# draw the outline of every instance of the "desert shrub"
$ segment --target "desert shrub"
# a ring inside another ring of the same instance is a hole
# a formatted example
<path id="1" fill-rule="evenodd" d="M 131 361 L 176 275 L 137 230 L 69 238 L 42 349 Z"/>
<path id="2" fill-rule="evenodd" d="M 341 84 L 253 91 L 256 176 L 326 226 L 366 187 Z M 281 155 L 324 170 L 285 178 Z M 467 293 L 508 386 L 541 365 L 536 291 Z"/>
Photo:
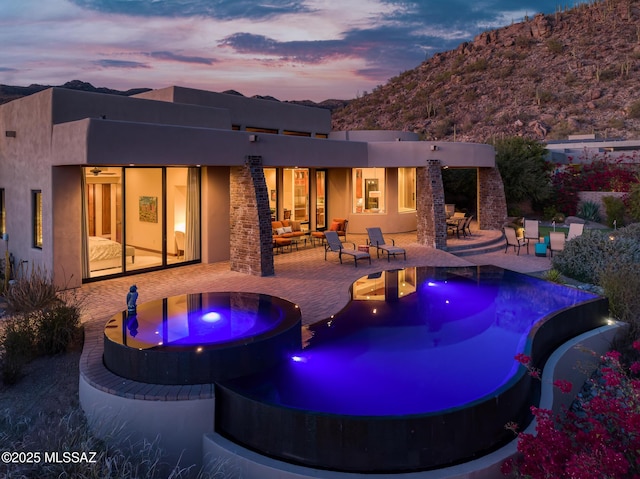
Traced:
<path id="1" fill-rule="evenodd" d="M 546 271 L 543 276 L 543 279 L 556 283 L 560 284 L 564 284 L 564 279 L 562 278 L 562 274 L 556 269 L 552 268 L 552 269 Z"/>
<path id="2" fill-rule="evenodd" d="M 7 303 L 7 310 L 11 313 L 27 312 L 41 309 L 49 306 L 55 303 L 59 302 L 58 293 L 59 289 L 54 283 L 50 275 L 44 269 L 37 267 L 33 267 L 30 272 L 16 279 L 14 283 L 5 291 L 4 296 Z"/>
<path id="3" fill-rule="evenodd" d="M 595 222 L 599 223 L 601 220 L 599 209 L 599 205 L 597 203 L 589 201 L 585 201 L 580 203 L 579 208 L 577 212 L 577 216 L 586 220 Z"/>
<path id="4" fill-rule="evenodd" d="M 50 355 L 66 352 L 72 341 L 78 337 L 80 326 L 80 313 L 78 308 L 73 305 L 69 305 L 61 303 L 50 308 L 37 312 L 27 313 L 34 316 L 35 332 L 35 345 L 39 354 Z"/>
<path id="5" fill-rule="evenodd" d="M 628 117 L 632 119 L 635 119 L 640 118 L 640 100 L 637 100 L 630 104 L 628 108 Z"/>
<path id="6" fill-rule="evenodd" d="M 550 38 L 545 42 L 546 46 L 550 52 L 558 54 L 563 52 L 563 44 L 559 40 L 552 38 Z"/>
<path id="7" fill-rule="evenodd" d="M 640 221 L 640 183 L 636 183 L 631 186 L 629 192 L 626 196 L 624 200 L 629 214 L 635 221 Z"/>
<path id="8" fill-rule="evenodd" d="M 566 243 L 564 250 L 555 254 L 552 260 L 552 265 L 564 275 L 586 283 L 600 284 L 600 275 L 608 266 L 615 267 L 630 264 L 640 264 L 640 224 L 633 224 L 609 233 L 596 230 L 587 230 L 581 235 Z"/>
<path id="9" fill-rule="evenodd" d="M 616 226 L 620 227 L 624 226 L 624 220 L 625 206 L 623 201 L 621 198 L 610 196 L 606 196 L 602 198 L 602 200 L 605 207 L 606 215 L 606 223 L 609 227 L 613 227 L 615 222 Z"/>
<path id="10" fill-rule="evenodd" d="M 32 359 L 33 351 L 33 347 L 34 327 L 33 322 L 28 318 L 18 317 L 16 318 L 7 318 L 3 320 L 0 332 L 0 369 L 2 376 L 2 381 L 6 384 L 14 384 L 22 377 L 24 366 Z"/>
<path id="11" fill-rule="evenodd" d="M 620 320 L 630 324 L 630 335 L 636 337 L 640 336 L 640 295 L 637 294 L 640 289 L 640 264 L 636 263 L 628 263 L 626 264 L 617 262 L 607 265 L 600 274 L 600 283 L 609 301 L 610 310 L 613 316 Z"/>

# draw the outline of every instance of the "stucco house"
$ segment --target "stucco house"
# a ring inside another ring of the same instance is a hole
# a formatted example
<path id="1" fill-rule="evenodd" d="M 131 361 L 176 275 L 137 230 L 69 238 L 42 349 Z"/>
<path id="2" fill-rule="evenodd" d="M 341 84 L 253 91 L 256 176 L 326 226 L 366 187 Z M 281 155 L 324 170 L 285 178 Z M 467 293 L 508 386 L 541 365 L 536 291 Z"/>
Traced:
<path id="1" fill-rule="evenodd" d="M 380 226 L 386 233 L 416 231 L 419 244 L 446 249 L 446 227 L 441 168 L 477 168 L 478 187 L 477 218 L 481 229 L 499 229 L 506 214 L 504 194 L 493 148 L 489 145 L 420 141 L 414 133 L 395 131 L 332 131 L 329 110 L 179 87 L 171 87 L 128 97 L 53 88 L 0 105 L 0 230 L 18 266 L 40 265 L 52 273 L 57 284 L 72 287 L 98 279 L 197 262 L 208 263 L 229 260 L 233 270 L 259 275 L 274 274 L 271 219 L 291 218 L 308 231 L 324 230 L 334 217 L 347 218 L 349 231 L 364 233 L 367 226 Z"/>

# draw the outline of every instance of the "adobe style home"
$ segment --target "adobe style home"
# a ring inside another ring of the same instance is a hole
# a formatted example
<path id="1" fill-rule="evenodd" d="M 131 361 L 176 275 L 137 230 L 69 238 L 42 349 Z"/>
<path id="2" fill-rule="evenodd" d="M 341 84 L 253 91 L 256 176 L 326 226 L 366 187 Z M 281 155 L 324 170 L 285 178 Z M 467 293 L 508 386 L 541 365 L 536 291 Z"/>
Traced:
<path id="1" fill-rule="evenodd" d="M 57 284 L 70 287 L 98 279 L 197 262 L 209 263 L 229 260 L 232 270 L 257 275 L 274 275 L 272 219 L 288 219 L 305 231 L 321 231 L 330 227 L 333 218 L 347 218 L 349 232 L 364 233 L 366 227 L 379 226 L 386 233 L 416 231 L 419 244 L 446 249 L 446 225 L 441 168 L 477 168 L 478 190 L 477 218 L 481 229 L 499 229 L 506 215 L 503 185 L 495 164 L 495 152 L 490 145 L 420 141 L 414 133 L 394 131 L 332 131 L 329 110 L 178 87 L 171 87 L 127 97 L 54 88 L 0 105 L 0 232 L 6 235 L 5 247 L 14 255 L 16 268 L 37 265 L 52 273 Z"/>

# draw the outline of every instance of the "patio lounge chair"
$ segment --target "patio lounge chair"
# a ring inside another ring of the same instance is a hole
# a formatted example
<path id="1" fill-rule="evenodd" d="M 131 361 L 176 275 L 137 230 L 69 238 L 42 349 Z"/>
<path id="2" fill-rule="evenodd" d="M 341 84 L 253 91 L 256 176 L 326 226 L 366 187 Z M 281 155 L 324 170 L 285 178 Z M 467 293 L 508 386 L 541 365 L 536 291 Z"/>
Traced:
<path id="1" fill-rule="evenodd" d="M 516 229 L 509 227 L 505 227 L 504 231 L 506 239 L 506 243 L 505 254 L 510 246 L 512 246 L 519 256 L 520 246 L 528 246 L 528 240 L 524 238 L 518 238 L 516 234 Z"/>
<path id="2" fill-rule="evenodd" d="M 529 241 L 534 240 L 536 243 L 539 242 L 539 222 L 536 220 L 528 220 L 524 219 L 524 238 Z M 527 247 L 527 253 L 529 253 L 528 246 Z"/>
<path id="3" fill-rule="evenodd" d="M 567 241 L 579 236 L 583 233 L 584 228 L 584 224 L 578 223 L 572 223 L 569 225 L 569 229 L 567 237 Z"/>
<path id="4" fill-rule="evenodd" d="M 366 229 L 369 237 L 369 242 L 372 246 L 376 247 L 377 256 L 378 258 L 381 250 L 387 253 L 388 262 L 390 260 L 390 256 L 393 255 L 394 257 L 399 254 L 404 255 L 404 260 L 406 260 L 406 250 L 403 248 L 395 246 L 395 242 L 392 238 L 392 244 L 390 245 L 386 243 L 380 228 L 378 227 L 374 227 Z"/>
<path id="5" fill-rule="evenodd" d="M 344 248 L 344 244 L 340 240 L 336 231 L 326 231 L 324 232 L 327 243 L 325 247 L 325 262 L 327 259 L 327 252 L 337 252 L 341 264 L 342 262 L 342 255 L 345 254 L 353 256 L 355 267 L 357 267 L 357 261 L 360 259 L 368 259 L 371 265 L 371 258 L 369 253 L 357 250 L 355 244 L 353 244 L 353 250 Z"/>
<path id="6" fill-rule="evenodd" d="M 549 246 L 551 257 L 554 251 L 558 252 L 563 250 L 565 245 L 566 240 L 564 232 L 549 232 L 550 242 L 550 246 Z"/>

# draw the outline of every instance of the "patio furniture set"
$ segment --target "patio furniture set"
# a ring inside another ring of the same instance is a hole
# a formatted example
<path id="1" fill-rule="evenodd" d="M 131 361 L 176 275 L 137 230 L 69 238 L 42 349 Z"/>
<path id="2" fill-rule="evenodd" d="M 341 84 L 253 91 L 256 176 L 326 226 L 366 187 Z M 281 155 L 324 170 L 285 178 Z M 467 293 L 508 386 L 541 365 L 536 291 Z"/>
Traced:
<path id="1" fill-rule="evenodd" d="M 571 223 L 567 234 L 561 231 L 551 231 L 548 236 L 541 237 L 539 233 L 539 221 L 524 219 L 524 232 L 522 237 L 518 237 L 515 229 L 511 227 L 505 227 L 504 230 L 506 242 L 505 254 L 511 245 L 518 256 L 521 247 L 526 246 L 527 250 L 527 254 L 529 254 L 529 244 L 533 242 L 535 255 L 541 257 L 546 257 L 548 251 L 552 258 L 554 252 L 558 252 L 563 250 L 566 242 L 582 234 L 584 230 L 584 224 L 578 223 Z"/>

